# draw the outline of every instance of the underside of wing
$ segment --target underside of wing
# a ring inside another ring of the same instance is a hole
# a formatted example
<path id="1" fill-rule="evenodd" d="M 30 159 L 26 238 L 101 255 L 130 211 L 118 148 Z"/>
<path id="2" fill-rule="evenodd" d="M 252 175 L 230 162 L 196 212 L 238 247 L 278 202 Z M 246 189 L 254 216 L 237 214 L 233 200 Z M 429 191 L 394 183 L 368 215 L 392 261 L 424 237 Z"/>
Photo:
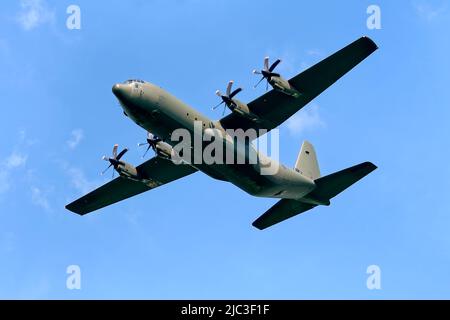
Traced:
<path id="1" fill-rule="evenodd" d="M 270 91 L 258 98 L 248 104 L 250 111 L 258 117 L 260 121 L 253 121 L 233 112 L 219 121 L 225 129 L 264 129 L 271 130 L 281 124 L 311 101 L 376 50 L 377 48 L 376 44 L 368 37 L 362 37 L 325 59 L 289 80 L 289 82 L 301 95 L 296 98 L 275 90 Z"/>
<path id="2" fill-rule="evenodd" d="M 122 177 L 118 177 L 67 205 L 66 209 L 78 214 L 83 215 L 120 201 L 157 187 L 193 173 L 197 170 L 186 164 L 175 165 L 172 161 L 157 157 L 155 157 L 138 166 L 137 169 L 141 176 L 147 180 L 145 184 L 139 181 L 135 181 Z"/>
<path id="3" fill-rule="evenodd" d="M 318 201 L 330 200 L 343 191 L 366 176 L 377 168 L 373 163 L 365 162 L 354 166 L 331 174 L 320 178 L 315 180 L 316 189 L 307 196 Z"/>
<path id="4" fill-rule="evenodd" d="M 282 199 L 273 206 L 266 212 L 251 224 L 258 229 L 262 230 L 274 225 L 299 214 L 309 210 L 315 207 L 315 205 L 304 203 L 294 200 L 286 199 Z"/>

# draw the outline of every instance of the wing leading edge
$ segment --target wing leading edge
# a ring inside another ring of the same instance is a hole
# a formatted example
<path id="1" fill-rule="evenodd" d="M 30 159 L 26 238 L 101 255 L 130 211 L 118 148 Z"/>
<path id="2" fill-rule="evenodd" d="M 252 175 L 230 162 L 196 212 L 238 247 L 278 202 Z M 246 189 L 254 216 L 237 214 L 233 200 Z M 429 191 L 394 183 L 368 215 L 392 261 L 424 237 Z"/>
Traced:
<path id="1" fill-rule="evenodd" d="M 138 166 L 137 169 L 144 177 L 150 181 L 150 185 L 120 177 L 118 177 L 67 205 L 66 209 L 78 214 L 83 215 L 139 194 L 146 191 L 153 189 L 165 184 L 184 177 L 197 171 L 196 169 L 184 164 L 176 165 L 172 161 L 155 157 Z"/>

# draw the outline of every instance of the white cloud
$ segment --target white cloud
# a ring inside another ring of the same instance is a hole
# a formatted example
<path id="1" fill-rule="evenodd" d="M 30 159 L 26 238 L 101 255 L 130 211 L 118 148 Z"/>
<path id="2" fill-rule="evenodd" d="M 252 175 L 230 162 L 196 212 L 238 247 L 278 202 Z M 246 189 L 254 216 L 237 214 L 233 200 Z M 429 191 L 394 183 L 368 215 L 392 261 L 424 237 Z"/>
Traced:
<path id="1" fill-rule="evenodd" d="M 320 50 L 316 49 L 310 49 L 306 51 L 306 53 L 308 56 L 319 57 L 323 56 L 323 54 Z"/>
<path id="2" fill-rule="evenodd" d="M 313 48 L 303 51 L 303 53 L 298 53 L 298 50 L 291 48 L 287 48 L 282 50 L 278 49 L 275 50 L 271 49 L 267 51 L 267 55 L 270 56 L 270 64 L 278 58 L 282 61 L 277 67 L 277 72 L 281 73 L 283 77 L 288 78 L 297 74 L 307 69 L 324 57 L 324 53 L 319 49 Z"/>
<path id="3" fill-rule="evenodd" d="M 48 8 L 47 3 L 43 0 L 21 0 L 20 2 L 21 10 L 18 15 L 17 19 L 19 23 L 23 28 L 23 29 L 28 31 L 46 23 L 50 23 L 54 21 L 54 11 Z"/>
<path id="4" fill-rule="evenodd" d="M 9 169 L 16 168 L 25 165 L 25 164 L 27 160 L 27 156 L 25 155 L 20 154 L 16 152 L 13 152 L 10 156 L 6 158 L 5 163 L 6 167 Z"/>
<path id="5" fill-rule="evenodd" d="M 51 210 L 50 209 L 50 205 L 47 198 L 45 194 L 40 188 L 33 186 L 31 188 L 31 199 L 33 204 L 42 208 L 47 211 Z"/>
<path id="6" fill-rule="evenodd" d="M 19 139 L 18 145 L 20 145 L 24 147 L 29 147 L 37 144 L 38 142 L 39 144 L 39 140 L 33 137 L 34 138 L 30 138 L 27 134 L 26 130 L 25 129 L 21 129 L 18 133 Z"/>
<path id="7" fill-rule="evenodd" d="M 260 63 L 258 64 L 256 69 L 262 68 L 263 64 L 263 57 L 268 55 L 269 59 L 269 65 L 276 61 L 276 59 L 280 59 L 281 63 L 276 67 L 276 72 L 282 73 L 283 77 L 288 78 L 292 75 L 297 74 L 300 70 L 299 71 L 300 60 L 299 62 L 300 55 L 298 54 L 296 49 L 287 47 L 286 48 L 282 48 L 276 47 L 278 48 L 268 48 L 266 51 L 264 56 L 260 56 L 259 59 Z"/>
<path id="8" fill-rule="evenodd" d="M 10 188 L 11 184 L 11 171 L 25 165 L 27 160 L 27 156 L 18 153 L 15 151 L 5 159 L 0 162 L 1 167 L 0 170 L 0 194 L 7 192 Z"/>
<path id="9" fill-rule="evenodd" d="M 321 118 L 319 112 L 319 105 L 313 105 L 303 109 L 289 119 L 286 123 L 288 130 L 294 135 L 299 135 L 305 131 L 317 128 L 324 127 L 325 125 L 324 121 Z"/>
<path id="10" fill-rule="evenodd" d="M 26 131 L 25 129 L 21 129 L 19 132 L 19 141 L 22 143 L 26 141 L 26 137 L 27 137 Z"/>
<path id="11" fill-rule="evenodd" d="M 98 182 L 96 181 L 91 181 L 87 179 L 84 173 L 81 169 L 72 167 L 69 167 L 66 169 L 69 175 L 72 186 L 78 191 L 83 194 L 88 193 L 86 192 L 92 191 L 97 185 L 98 187 Z"/>
<path id="12" fill-rule="evenodd" d="M 71 137 L 67 142 L 68 147 L 71 149 L 72 149 L 76 148 L 83 138 L 84 136 L 83 130 L 81 129 L 74 129 L 71 133 Z"/>
<path id="13" fill-rule="evenodd" d="M 414 6 L 415 9 L 420 18 L 424 19 L 428 21 L 432 21 L 433 20 L 445 12 L 447 9 L 445 5 L 442 5 L 438 7 L 432 5 L 428 3 L 415 3 Z"/>
<path id="14" fill-rule="evenodd" d="M 89 180 L 86 176 L 84 172 L 81 168 L 75 167 L 65 160 L 59 159 L 57 162 L 66 175 L 70 178 L 68 182 L 70 186 L 71 186 L 81 194 L 84 194 L 91 191 L 106 181 L 103 179 Z"/>
<path id="15" fill-rule="evenodd" d="M 300 65 L 301 69 L 301 71 L 308 69 L 324 57 L 324 53 L 318 49 L 308 49 L 310 50 L 306 50 L 307 59 L 301 61 Z"/>

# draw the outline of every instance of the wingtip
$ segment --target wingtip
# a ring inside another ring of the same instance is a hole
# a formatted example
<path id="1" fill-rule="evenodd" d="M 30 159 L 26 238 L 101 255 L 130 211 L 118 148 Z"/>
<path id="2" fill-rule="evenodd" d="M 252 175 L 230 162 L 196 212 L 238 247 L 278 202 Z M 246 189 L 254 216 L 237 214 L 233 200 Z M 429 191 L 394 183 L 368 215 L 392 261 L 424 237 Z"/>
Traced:
<path id="1" fill-rule="evenodd" d="M 68 204 L 65 206 L 66 211 L 67 210 L 75 213 L 74 210 L 72 203 Z"/>
<path id="2" fill-rule="evenodd" d="M 65 206 L 65 209 L 74 213 L 77 213 L 73 210 L 75 209 L 71 206 L 72 203 L 68 204 Z"/>
<path id="3" fill-rule="evenodd" d="M 379 48 L 377 44 L 368 36 L 364 36 L 360 39 L 366 42 L 370 48 L 374 51 L 378 49 Z"/>
<path id="4" fill-rule="evenodd" d="M 256 222 L 259 220 L 257 220 L 253 222 L 252 225 L 253 227 L 261 231 L 261 230 L 265 229 L 265 228 L 261 226 Z"/>
<path id="5" fill-rule="evenodd" d="M 364 163 L 370 170 L 371 171 L 373 171 L 379 168 L 373 163 L 369 161 L 368 161 Z"/>
<path id="6" fill-rule="evenodd" d="M 72 201 L 72 203 L 66 205 L 65 208 L 67 210 L 71 212 L 81 216 L 85 214 L 86 213 L 79 210 L 77 210 L 75 205 Z"/>

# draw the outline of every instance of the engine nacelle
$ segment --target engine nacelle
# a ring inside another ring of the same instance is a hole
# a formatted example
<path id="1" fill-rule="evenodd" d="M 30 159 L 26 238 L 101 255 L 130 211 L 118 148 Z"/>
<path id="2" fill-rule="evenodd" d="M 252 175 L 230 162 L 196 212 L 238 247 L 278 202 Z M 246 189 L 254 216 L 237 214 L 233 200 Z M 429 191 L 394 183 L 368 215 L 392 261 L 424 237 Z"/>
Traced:
<path id="1" fill-rule="evenodd" d="M 142 183 L 146 185 L 151 188 L 154 188 L 162 184 L 161 182 L 148 178 L 150 177 L 142 176 L 137 170 L 137 168 L 130 164 L 122 161 L 121 162 L 117 167 L 116 170 L 120 175 L 123 178 L 131 180 Z"/>
<path id="2" fill-rule="evenodd" d="M 119 165 L 116 167 L 116 171 L 118 172 L 120 176 L 133 180 L 140 181 L 139 175 L 136 168 L 132 165 L 128 163 L 121 161 Z"/>
<path id="3" fill-rule="evenodd" d="M 280 76 L 275 77 L 274 75 L 269 81 L 269 82 L 274 89 L 279 91 L 287 95 L 297 98 L 301 96 L 301 93 L 296 89 L 286 80 Z"/>
<path id="4" fill-rule="evenodd" d="M 250 111 L 247 104 L 245 104 L 236 99 L 233 100 L 234 104 L 234 108 L 231 111 L 243 117 L 255 122 L 259 121 L 259 117 Z"/>
<path id="5" fill-rule="evenodd" d="M 165 142 L 161 141 L 156 143 L 155 148 L 156 154 L 160 157 L 166 159 L 171 159 L 173 155 L 174 152 L 172 146 Z"/>

